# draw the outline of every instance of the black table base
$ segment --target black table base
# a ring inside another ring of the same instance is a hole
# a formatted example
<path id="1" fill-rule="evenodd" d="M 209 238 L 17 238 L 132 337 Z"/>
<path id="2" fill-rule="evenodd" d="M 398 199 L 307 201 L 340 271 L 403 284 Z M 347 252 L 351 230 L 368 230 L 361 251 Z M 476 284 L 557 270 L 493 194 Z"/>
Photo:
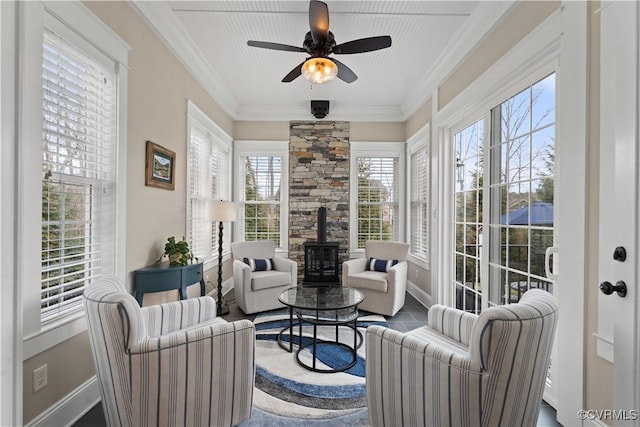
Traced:
<path id="1" fill-rule="evenodd" d="M 363 345 L 363 337 L 361 333 L 357 328 L 358 311 L 354 309 L 350 316 L 343 318 L 338 317 L 338 310 L 334 310 L 336 314 L 334 318 L 324 316 L 320 317 L 320 310 L 315 311 L 315 316 L 311 315 L 306 315 L 301 311 L 296 313 L 298 328 L 296 359 L 297 363 L 304 368 L 315 372 L 324 373 L 334 373 L 346 371 L 357 364 L 357 350 Z M 334 346 L 341 347 L 351 352 L 352 356 L 351 360 L 344 365 L 337 368 L 317 368 L 317 354 L 318 346 Z M 293 352 L 294 332 L 294 324 L 293 307 L 289 307 L 289 325 L 283 328 L 278 335 L 278 343 L 285 350 L 291 353 Z M 318 326 L 328 326 L 335 327 L 335 341 L 326 341 L 318 342 L 317 332 Z M 339 327 L 348 327 L 354 331 L 354 340 L 353 345 L 340 342 L 339 337 Z M 313 329 L 313 335 L 311 343 L 302 346 L 302 340 L 303 336 L 302 332 L 303 322 L 312 325 Z M 312 356 L 312 363 L 308 364 L 300 358 L 300 353 L 307 348 Z M 282 337 L 289 330 L 289 345 L 283 342 Z M 322 310 L 323 313 L 329 310 Z"/>

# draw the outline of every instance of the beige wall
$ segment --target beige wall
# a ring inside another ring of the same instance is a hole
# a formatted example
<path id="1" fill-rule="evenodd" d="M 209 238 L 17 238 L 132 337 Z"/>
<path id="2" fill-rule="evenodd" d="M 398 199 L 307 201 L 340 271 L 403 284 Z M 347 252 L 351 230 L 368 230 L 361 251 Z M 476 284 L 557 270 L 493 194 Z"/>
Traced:
<path id="1" fill-rule="evenodd" d="M 413 115 L 406 120 L 405 125 L 405 133 L 407 140 L 426 125 L 432 123 L 432 100 L 430 97 Z M 431 295 L 431 275 L 429 271 L 409 261 L 408 266 L 407 279 L 427 294 Z M 429 151 L 432 153 L 431 164 L 432 169 L 435 167 L 433 153 L 433 148 Z M 435 193 L 432 193 L 432 200 L 436 200 Z M 432 185 L 432 191 L 437 187 Z M 435 245 L 432 241 L 432 250 Z"/>
<path id="2" fill-rule="evenodd" d="M 128 272 L 153 263 L 161 255 L 167 236 L 183 237 L 186 232 L 187 101 L 191 100 L 227 133 L 232 135 L 234 125 L 232 120 L 208 95 L 170 51 L 138 16 L 129 4 L 124 2 L 89 2 L 85 4 L 132 47 L 129 57 L 128 89 L 127 152 L 127 215 L 126 268 Z M 176 152 L 175 191 L 148 187 L 144 185 L 145 143 L 148 139 Z"/>
<path id="3" fill-rule="evenodd" d="M 460 65 L 438 89 L 438 111 L 445 106 L 494 63 L 512 48 L 524 37 L 556 10 L 560 7 L 560 1 L 523 1 L 512 12 L 483 42 L 468 58 L 464 63 Z"/>
<path id="4" fill-rule="evenodd" d="M 87 333 L 83 332 L 68 340 L 24 361 L 23 366 L 23 420 L 25 424 L 81 385 L 94 375 L 95 371 Z M 47 364 L 48 385 L 34 394 L 32 385 L 32 372 L 44 364 Z"/>
<path id="5" fill-rule="evenodd" d="M 350 141 L 378 142 L 395 142 L 406 141 L 405 131 L 403 122 L 350 122 L 351 129 L 350 137 Z"/>
<path id="6" fill-rule="evenodd" d="M 432 297 L 431 289 L 431 285 L 430 274 L 429 270 L 427 270 L 409 261 L 408 264 L 407 279 L 421 290 Z"/>
<path id="7" fill-rule="evenodd" d="M 84 4 L 130 45 L 128 80 L 127 155 L 126 273 L 153 263 L 162 253 L 165 240 L 170 236 L 183 237 L 186 232 L 186 198 L 187 100 L 191 100 L 231 136 L 234 129 L 233 120 L 212 100 L 169 50 L 126 2 L 99 2 L 89 1 Z M 24 362 L 24 422 L 27 422 L 90 378 L 95 373 L 86 333 L 82 333 Z M 175 191 L 148 187 L 144 185 L 146 139 L 176 152 Z M 49 385 L 34 395 L 31 391 L 31 371 L 45 363 L 48 365 Z M 214 283 L 217 277 L 213 272 L 207 272 Z"/>
<path id="8" fill-rule="evenodd" d="M 235 123 L 233 136 L 235 140 L 251 140 L 274 141 L 289 141 L 289 121 L 272 122 L 258 121 L 237 121 Z"/>
<path id="9" fill-rule="evenodd" d="M 404 122 L 350 122 L 350 141 L 357 141 L 380 142 L 394 142 L 406 140 Z M 289 122 L 240 121 L 235 123 L 234 136 L 235 140 L 258 140 L 270 141 L 274 140 L 285 141 L 289 141 Z"/>
<path id="10" fill-rule="evenodd" d="M 426 125 L 431 123 L 432 119 L 432 99 L 430 98 L 410 117 L 409 117 L 405 123 L 405 133 L 408 139 L 409 138 Z"/>

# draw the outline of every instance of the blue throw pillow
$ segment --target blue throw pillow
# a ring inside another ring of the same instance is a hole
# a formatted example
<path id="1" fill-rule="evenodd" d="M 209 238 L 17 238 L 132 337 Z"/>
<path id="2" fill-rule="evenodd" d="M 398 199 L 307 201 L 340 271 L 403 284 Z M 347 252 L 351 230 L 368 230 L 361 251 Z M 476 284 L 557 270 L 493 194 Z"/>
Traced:
<path id="1" fill-rule="evenodd" d="M 253 259 L 244 257 L 244 262 L 250 266 L 251 271 L 267 271 L 272 270 L 272 263 L 271 259 Z"/>
<path id="2" fill-rule="evenodd" d="M 374 258 L 370 258 L 368 266 L 370 270 L 374 271 L 383 272 L 388 272 L 389 268 L 399 263 L 397 259 L 391 260 L 378 259 Z"/>

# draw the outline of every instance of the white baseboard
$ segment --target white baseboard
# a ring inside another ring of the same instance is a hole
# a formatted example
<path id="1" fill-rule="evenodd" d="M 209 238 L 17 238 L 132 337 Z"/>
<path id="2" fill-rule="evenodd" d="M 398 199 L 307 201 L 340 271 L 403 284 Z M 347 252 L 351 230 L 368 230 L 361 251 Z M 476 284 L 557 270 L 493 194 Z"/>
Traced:
<path id="1" fill-rule="evenodd" d="M 234 281 L 233 277 L 230 277 L 222 282 L 222 293 L 223 297 L 227 295 L 234 287 Z M 217 282 L 215 285 L 211 283 L 212 288 L 211 289 L 207 291 L 207 287 L 205 288 L 206 292 L 205 294 L 214 297 L 214 300 L 217 296 Z"/>
<path id="2" fill-rule="evenodd" d="M 229 293 L 234 287 L 234 281 L 233 276 L 222 282 L 222 292 L 223 296 Z"/>
<path id="3" fill-rule="evenodd" d="M 433 303 L 431 296 L 427 292 L 420 288 L 411 281 L 407 281 L 407 292 L 411 295 L 423 305 L 427 308 L 431 307 Z"/>
<path id="4" fill-rule="evenodd" d="M 71 426 L 92 408 L 101 400 L 98 384 L 96 376 L 88 380 L 28 423 L 26 427 L 47 426 Z"/>

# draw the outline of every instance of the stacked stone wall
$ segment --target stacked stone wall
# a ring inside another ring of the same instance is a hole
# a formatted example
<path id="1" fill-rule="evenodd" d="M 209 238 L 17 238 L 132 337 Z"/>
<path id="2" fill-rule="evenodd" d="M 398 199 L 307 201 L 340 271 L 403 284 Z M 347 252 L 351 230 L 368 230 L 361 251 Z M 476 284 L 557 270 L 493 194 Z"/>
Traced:
<path id="1" fill-rule="evenodd" d="M 338 122 L 324 121 L 320 122 L 294 121 L 290 123 L 289 168 L 289 258 L 298 262 L 299 283 L 301 283 L 304 269 L 304 242 L 317 242 L 317 212 L 320 207 L 326 207 L 327 242 L 340 242 L 340 266 L 347 257 L 349 245 L 349 165 L 350 145 L 349 141 L 350 127 L 349 122 Z"/>

